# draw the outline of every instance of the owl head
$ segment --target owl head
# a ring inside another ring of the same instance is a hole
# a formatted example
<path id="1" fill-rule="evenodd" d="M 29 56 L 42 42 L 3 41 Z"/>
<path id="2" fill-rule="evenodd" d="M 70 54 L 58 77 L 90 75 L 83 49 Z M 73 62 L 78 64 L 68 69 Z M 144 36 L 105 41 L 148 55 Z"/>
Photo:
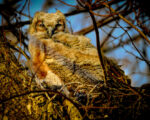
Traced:
<path id="1" fill-rule="evenodd" d="M 50 13 L 40 12 L 36 12 L 36 13 L 29 28 L 29 33 L 30 35 L 37 34 L 41 34 L 48 37 L 49 38 L 50 38 L 55 34 L 59 32 L 68 32 L 68 30 L 66 24 L 66 20 L 64 14 L 59 11 L 55 12 L 57 13 Z"/>

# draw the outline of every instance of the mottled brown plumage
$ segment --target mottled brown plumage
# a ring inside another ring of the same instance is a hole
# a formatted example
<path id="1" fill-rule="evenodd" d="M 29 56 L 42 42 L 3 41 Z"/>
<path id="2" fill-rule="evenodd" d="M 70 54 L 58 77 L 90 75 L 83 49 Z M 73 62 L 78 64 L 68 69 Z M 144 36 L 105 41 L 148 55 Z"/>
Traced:
<path id="1" fill-rule="evenodd" d="M 29 44 L 29 50 L 31 55 L 32 69 L 34 73 L 35 73 L 39 83 L 41 83 L 41 81 L 45 81 L 48 85 L 62 85 L 74 83 L 79 84 L 82 86 L 86 86 L 92 89 L 91 85 L 95 85 L 101 82 L 103 82 L 104 76 L 103 70 L 100 64 L 96 48 L 91 44 L 90 39 L 84 36 L 74 35 L 68 32 L 68 30 L 66 24 L 65 16 L 59 11 L 55 12 L 57 13 L 50 13 L 52 14 L 41 12 L 37 12 L 34 17 L 32 24 L 30 25 L 29 32 L 30 37 Z"/>

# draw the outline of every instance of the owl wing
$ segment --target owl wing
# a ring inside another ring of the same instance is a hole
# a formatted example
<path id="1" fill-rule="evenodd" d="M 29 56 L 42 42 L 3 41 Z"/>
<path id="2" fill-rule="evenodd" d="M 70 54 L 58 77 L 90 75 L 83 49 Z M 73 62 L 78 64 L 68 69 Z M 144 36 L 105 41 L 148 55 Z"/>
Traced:
<path id="1" fill-rule="evenodd" d="M 100 62 L 97 55 L 97 51 L 95 47 L 90 43 L 90 40 L 83 36 L 72 35 L 68 33 L 58 33 L 52 37 L 52 40 L 47 44 L 46 61 L 46 62 L 51 69 L 60 79 L 66 83 L 77 82 L 79 82 L 83 84 L 95 84 L 100 82 L 103 81 L 104 75 L 103 71 L 101 67 Z"/>
<path id="2" fill-rule="evenodd" d="M 38 78 L 41 79 L 45 78 L 49 69 L 46 63 L 45 62 L 45 46 L 43 42 L 35 36 L 31 36 L 30 40 L 29 41 L 29 50 L 31 57 L 31 64 L 33 73 L 35 73 Z"/>

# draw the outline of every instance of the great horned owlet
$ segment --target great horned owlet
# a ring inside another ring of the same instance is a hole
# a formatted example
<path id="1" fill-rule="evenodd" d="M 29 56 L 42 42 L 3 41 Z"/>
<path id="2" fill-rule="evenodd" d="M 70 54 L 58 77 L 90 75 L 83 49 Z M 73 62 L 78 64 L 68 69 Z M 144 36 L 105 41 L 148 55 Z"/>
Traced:
<path id="1" fill-rule="evenodd" d="M 74 35 L 68 32 L 65 16 L 59 10 L 55 13 L 54 13 L 37 12 L 34 17 L 32 23 L 29 28 L 29 33 L 30 37 L 29 44 L 29 51 L 31 55 L 32 70 L 35 74 L 38 81 L 40 83 L 44 81 L 49 85 L 57 85 L 78 84 L 83 85 L 89 87 L 93 85 L 95 85 L 102 81 L 103 81 L 104 77 L 103 69 L 102 68 L 98 57 L 97 50 L 90 42 L 90 41 L 91 40 L 84 36 L 80 35 Z"/>

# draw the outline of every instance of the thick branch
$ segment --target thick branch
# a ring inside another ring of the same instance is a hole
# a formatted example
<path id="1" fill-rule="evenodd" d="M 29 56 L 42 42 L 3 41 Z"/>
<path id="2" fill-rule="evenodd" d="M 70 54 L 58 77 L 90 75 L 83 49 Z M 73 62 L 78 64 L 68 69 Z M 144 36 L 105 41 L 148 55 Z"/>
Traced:
<path id="1" fill-rule="evenodd" d="M 117 17 L 107 17 L 101 20 L 97 21 L 97 26 L 100 27 L 101 27 L 110 23 L 114 21 L 119 19 L 118 15 Z M 79 31 L 74 33 L 74 34 L 83 35 L 87 34 L 93 30 L 94 29 L 93 25 L 90 26 L 85 28 Z M 125 16 L 129 15 L 132 11 L 131 10 L 126 12 L 122 15 Z"/>

